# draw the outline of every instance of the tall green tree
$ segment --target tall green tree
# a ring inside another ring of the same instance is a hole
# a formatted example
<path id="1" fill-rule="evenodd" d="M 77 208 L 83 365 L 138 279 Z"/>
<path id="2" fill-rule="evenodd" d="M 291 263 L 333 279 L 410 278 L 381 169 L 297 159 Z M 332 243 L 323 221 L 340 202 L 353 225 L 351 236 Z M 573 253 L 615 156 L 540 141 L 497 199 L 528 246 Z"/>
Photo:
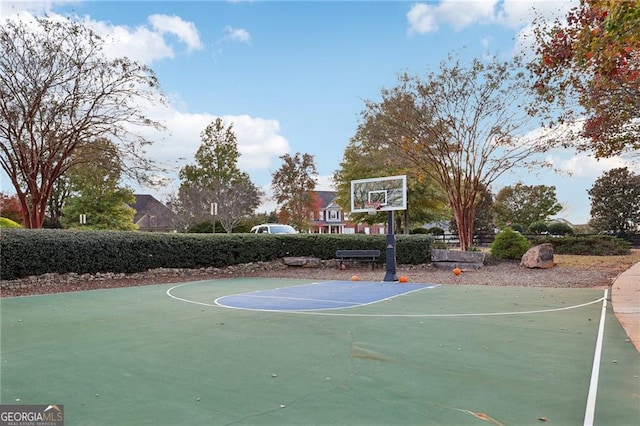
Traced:
<path id="1" fill-rule="evenodd" d="M 104 41 L 88 28 L 70 19 L 64 20 L 51 19 L 44 17 L 29 22 L 10 19 L 4 20 L 0 26 L 0 164 L 14 187 L 22 209 L 24 226 L 28 228 L 42 228 L 49 198 L 56 181 L 79 161 L 73 154 L 77 149 L 102 137 L 112 139 L 118 146 L 116 154 L 122 161 L 125 174 L 142 181 L 155 166 L 145 156 L 143 148 L 151 142 L 138 131 L 142 128 L 151 127 L 161 129 L 160 123 L 146 116 L 143 106 L 164 101 L 156 77 L 150 68 L 126 58 L 109 59 L 103 53 Z"/>
<path id="2" fill-rule="evenodd" d="M 201 132 L 202 143 L 195 155 L 195 163 L 183 167 L 180 172 L 181 186 L 178 196 L 181 201 L 180 206 L 189 206 L 194 218 L 204 218 L 211 213 L 212 204 L 216 206 L 216 215 L 215 219 L 219 220 L 226 232 L 231 233 L 234 227 L 244 219 L 251 216 L 260 203 L 263 192 L 253 184 L 247 173 L 241 171 L 237 165 L 240 155 L 237 145 L 237 138 L 233 130 L 233 124 L 226 126 L 222 120 L 218 118 Z"/>
<path id="3" fill-rule="evenodd" d="M 412 224 L 421 225 L 428 222 L 441 220 L 450 215 L 446 197 L 437 184 L 428 176 L 408 166 L 402 152 L 397 150 L 394 146 L 369 135 L 370 123 L 363 123 L 345 149 L 339 169 L 334 172 L 333 179 L 337 192 L 338 202 L 345 211 L 349 211 L 351 204 L 351 196 L 350 189 L 352 180 L 388 176 L 407 175 L 407 209 L 404 213 L 405 234 Z M 382 212 L 375 215 L 371 215 L 367 213 L 350 213 L 350 219 L 357 223 L 378 223 L 386 221 L 386 213 Z"/>
<path id="4" fill-rule="evenodd" d="M 569 145 L 576 145 L 580 149 L 594 152 L 597 157 L 606 157 L 626 152 L 637 154 L 640 149 L 640 38 L 640 0 L 581 0 L 579 5 L 570 10 L 564 20 L 557 20 L 551 25 L 547 25 L 543 18 L 534 22 L 536 42 L 536 59 L 529 64 L 541 102 L 556 104 L 560 107 L 560 122 L 571 123 L 579 119 L 583 124 L 576 134 L 567 136 L 565 142 Z M 576 102 L 581 108 L 573 108 Z"/>
<path id="5" fill-rule="evenodd" d="M 97 156 L 95 152 L 116 154 L 117 146 L 105 139 L 100 139 L 79 149 L 74 155 L 86 158 L 94 158 L 96 161 L 79 163 L 67 171 L 65 177 L 68 183 L 69 194 L 64 200 L 60 222 L 65 228 L 113 230 L 133 230 L 138 228 L 133 222 L 136 212 L 130 205 L 136 201 L 132 190 L 120 185 L 122 170 L 120 159 L 117 155 L 109 155 Z M 79 220 L 80 215 L 86 215 L 86 223 L 82 224 Z"/>
<path id="6" fill-rule="evenodd" d="M 558 213 L 563 209 L 562 205 L 557 201 L 555 186 L 537 185 L 529 186 L 519 182 L 515 185 L 502 188 L 495 197 L 494 208 L 497 220 L 497 224 L 501 227 L 508 223 L 519 224 L 525 229 L 535 222 L 545 222 Z"/>
<path id="7" fill-rule="evenodd" d="M 625 235 L 635 233 L 640 230 L 640 175 L 636 174 L 626 167 L 612 169 L 596 180 L 592 188 L 588 191 L 591 201 L 591 219 L 589 223 L 591 227 L 600 232 L 611 232 L 616 234 Z"/>
<path id="8" fill-rule="evenodd" d="M 286 154 L 279 157 L 283 162 L 280 168 L 273 173 L 271 185 L 273 197 L 280 207 L 279 216 L 284 222 L 288 222 L 299 230 L 307 229 L 311 223 L 309 216 L 314 209 L 315 201 L 312 191 L 316 188 L 316 178 L 318 174 L 313 155 L 297 153 L 293 156 Z"/>
<path id="9" fill-rule="evenodd" d="M 472 245 L 475 213 L 481 191 L 513 167 L 539 167 L 549 165 L 537 154 L 551 148 L 547 141 L 537 140 L 523 141 L 520 136 L 536 124 L 527 103 L 531 89 L 519 57 L 509 61 L 473 59 L 469 65 L 451 57 L 441 63 L 438 72 L 430 72 L 424 77 L 402 74 L 396 87 L 382 90 L 382 102 L 369 101 L 362 115 L 363 122 L 370 126 L 372 138 L 394 146 L 412 169 L 430 177 L 445 193 L 456 220 L 461 249 L 465 250 Z"/>

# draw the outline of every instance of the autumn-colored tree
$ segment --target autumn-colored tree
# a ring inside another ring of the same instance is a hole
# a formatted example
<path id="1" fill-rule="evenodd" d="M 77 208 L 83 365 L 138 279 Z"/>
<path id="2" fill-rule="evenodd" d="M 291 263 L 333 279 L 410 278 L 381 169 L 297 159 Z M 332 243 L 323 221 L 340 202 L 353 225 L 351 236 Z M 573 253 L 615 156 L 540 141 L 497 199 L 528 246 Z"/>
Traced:
<path id="1" fill-rule="evenodd" d="M 513 186 L 508 186 L 501 189 L 496 196 L 493 208 L 496 214 L 496 221 L 498 226 L 503 227 L 507 223 L 520 224 L 524 229 L 528 229 L 530 225 L 536 222 L 544 222 L 548 220 L 563 209 L 562 205 L 557 201 L 555 186 L 537 185 L 529 186 L 519 182 Z"/>
<path id="2" fill-rule="evenodd" d="M 107 137 L 117 143 L 117 155 L 123 162 L 125 174 L 142 181 L 153 164 L 144 157 L 143 147 L 150 142 L 135 131 L 143 127 L 163 128 L 160 124 L 144 115 L 142 105 L 163 101 L 155 74 L 148 67 L 125 58 L 109 59 L 103 53 L 104 42 L 88 28 L 71 20 L 57 20 L 44 17 L 27 22 L 6 19 L 0 27 L 0 165 L 11 181 L 21 205 L 24 226 L 28 228 L 42 228 L 49 198 L 56 181 L 77 163 L 87 160 L 72 155 L 77 149 L 102 137 Z"/>
<path id="3" fill-rule="evenodd" d="M 315 201 L 313 195 L 316 185 L 317 170 L 313 155 L 297 153 L 293 156 L 286 154 L 279 158 L 284 161 L 280 168 L 273 173 L 271 185 L 274 199 L 280 207 L 279 218 L 285 223 L 289 223 L 300 231 L 310 227 L 309 213 L 313 210 Z"/>
<path id="4" fill-rule="evenodd" d="M 402 74 L 395 88 L 382 90 L 382 102 L 367 102 L 362 121 L 369 124 L 371 138 L 394 146 L 411 169 L 430 177 L 445 193 L 456 220 L 461 249 L 465 250 L 473 244 L 475 210 L 480 200 L 479 195 L 498 178 L 515 167 L 540 167 L 548 164 L 537 155 L 552 147 L 545 141 L 531 139 L 526 141 L 520 136 L 535 124 L 526 103 L 531 90 L 519 59 L 502 62 L 495 58 L 489 61 L 476 59 L 466 65 L 452 57 L 441 63 L 439 72 L 430 72 L 424 78 Z"/>
<path id="5" fill-rule="evenodd" d="M 640 0 L 581 0 L 579 5 L 571 10 L 563 21 L 557 20 L 549 26 L 541 18 L 535 22 L 536 58 L 529 66 L 533 74 L 540 98 L 544 103 L 557 103 L 561 108 L 560 122 L 569 124 L 586 116 L 578 135 L 568 134 L 565 141 L 568 146 L 577 144 L 577 148 L 594 152 L 597 157 L 606 157 L 626 152 L 637 153 L 640 148 L 640 30 Z M 572 106 L 576 100 L 584 111 L 575 111 Z"/>
<path id="6" fill-rule="evenodd" d="M 248 174 L 239 170 L 237 164 L 240 154 L 237 147 L 237 139 L 233 129 L 233 125 L 226 126 L 220 117 L 207 126 L 201 134 L 202 143 L 195 155 L 195 164 L 186 165 L 180 170 L 181 186 L 178 196 L 181 201 L 172 205 L 186 207 L 192 210 L 183 212 L 193 216 L 193 219 L 202 219 L 211 214 L 211 207 L 212 203 L 217 207 L 216 218 L 220 222 L 227 233 L 231 233 L 236 225 L 242 220 L 250 216 L 259 205 L 263 192 L 251 182 Z"/>
<path id="7" fill-rule="evenodd" d="M 22 214 L 19 201 L 15 195 L 9 196 L 3 193 L 0 193 L 0 217 L 3 217 L 9 219 L 18 223 L 22 223 Z"/>
<path id="8" fill-rule="evenodd" d="M 622 235 L 631 234 L 640 230 L 640 176 L 625 167 L 610 170 L 597 179 L 593 186 L 588 192 L 591 202 L 591 218 L 589 225 L 599 232 L 610 232 Z"/>

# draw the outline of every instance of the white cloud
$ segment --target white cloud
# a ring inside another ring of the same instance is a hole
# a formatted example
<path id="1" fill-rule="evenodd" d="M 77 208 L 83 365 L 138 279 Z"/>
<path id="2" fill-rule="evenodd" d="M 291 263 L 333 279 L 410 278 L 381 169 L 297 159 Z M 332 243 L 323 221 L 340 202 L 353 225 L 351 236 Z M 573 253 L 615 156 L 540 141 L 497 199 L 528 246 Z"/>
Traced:
<path id="1" fill-rule="evenodd" d="M 163 59 L 175 57 L 174 47 L 167 35 L 172 35 L 190 51 L 204 48 L 194 23 L 185 21 L 178 17 L 156 14 L 148 17 L 149 25 L 139 25 L 134 28 L 120 25 L 113 25 L 104 21 L 96 21 L 89 17 L 79 18 L 82 24 L 93 30 L 97 34 L 103 37 L 105 42 L 103 52 L 110 57 L 120 57 L 125 56 L 147 64 Z M 2 3 L 0 18 L 15 17 L 19 16 L 23 20 L 33 19 L 31 12 L 40 15 L 46 12 L 50 20 L 67 20 L 65 16 L 50 12 L 50 8 L 63 3 L 67 3 L 71 1 L 47 1 L 38 2 L 25 1 L 19 2 Z"/>
<path id="2" fill-rule="evenodd" d="M 593 178 L 594 180 L 602 176 L 604 172 L 608 171 L 615 168 L 626 167 L 630 166 L 630 162 L 623 158 L 618 156 L 609 158 L 597 159 L 591 155 L 584 153 L 580 153 L 568 159 L 563 159 L 557 156 L 549 156 L 548 159 L 555 167 L 562 171 L 567 173 L 576 178 Z"/>
<path id="3" fill-rule="evenodd" d="M 38 15 L 42 15 L 51 11 L 53 7 L 61 5 L 79 3 L 81 0 L 19 0 L 15 1 L 7 0 L 0 0 L 0 19 L 24 13 L 24 12 L 31 13 Z"/>
<path id="4" fill-rule="evenodd" d="M 139 187 L 135 183 L 127 182 L 138 193 L 150 193 L 161 201 L 167 195 L 176 191 L 179 186 L 178 170 L 185 165 L 194 163 L 194 156 L 201 144 L 200 134 L 205 127 L 215 121 L 216 115 L 205 113 L 188 113 L 179 111 L 171 106 L 165 107 L 156 106 L 147 108 L 147 112 L 150 117 L 162 122 L 167 131 L 161 132 L 147 128 L 140 132 L 145 137 L 156 142 L 147 151 L 147 156 L 169 170 L 165 175 L 157 175 L 157 179 L 168 183 L 166 187 Z M 279 121 L 244 115 L 234 116 L 226 115 L 220 117 L 226 126 L 233 124 L 233 130 L 236 135 L 240 157 L 238 161 L 238 167 L 249 175 L 254 183 L 267 191 L 270 181 L 270 171 L 279 165 L 279 157 L 290 151 L 289 142 L 279 133 L 280 127 Z"/>
<path id="5" fill-rule="evenodd" d="M 240 168 L 250 171 L 253 170 L 268 170 L 272 164 L 272 160 L 284 154 L 289 152 L 289 145 L 286 139 L 277 133 L 280 131 L 280 126 L 279 121 L 252 117 L 245 115 L 239 116 L 225 116 L 221 117 L 226 124 L 233 124 L 233 128 L 238 140 L 238 148 L 241 155 L 238 163 Z"/>
<path id="6" fill-rule="evenodd" d="M 175 35 L 181 42 L 185 43 L 189 51 L 202 49 L 203 47 L 198 31 L 193 23 L 182 20 L 180 17 L 156 14 L 149 16 L 148 20 L 155 30 L 162 34 L 167 33 Z"/>
<path id="7" fill-rule="evenodd" d="M 139 26 L 133 29 L 125 26 L 113 26 L 104 22 L 93 21 L 87 18 L 84 22 L 85 25 L 103 37 L 105 41 L 104 52 L 108 57 L 121 57 L 126 56 L 135 60 L 148 64 L 162 59 L 171 58 L 175 56 L 173 49 L 166 41 L 161 32 L 154 31 L 144 26 Z"/>
<path id="8" fill-rule="evenodd" d="M 415 3 L 407 14 L 409 26 L 408 33 L 412 34 L 416 33 L 421 34 L 437 31 L 440 23 L 448 24 L 457 31 L 474 24 L 496 24 L 515 29 L 521 28 L 531 23 L 536 16 L 546 20 L 551 20 L 556 17 L 565 16 L 567 11 L 572 7 L 578 4 L 578 0 L 574 0 L 558 2 L 553 2 L 546 0 L 506 0 L 502 1 L 494 0 L 442 0 L 436 4 Z"/>
<path id="9" fill-rule="evenodd" d="M 174 49 L 167 39 L 166 34 L 171 34 L 177 37 L 179 41 L 185 44 L 188 51 L 203 48 L 198 32 L 193 23 L 184 21 L 179 17 L 155 14 L 149 17 L 150 26 L 142 25 L 132 28 L 125 26 L 115 26 L 102 21 L 94 21 L 87 17 L 84 20 L 84 24 L 105 38 L 106 44 L 104 50 L 108 56 L 117 57 L 126 56 L 138 61 L 148 64 L 163 59 L 175 57 Z"/>
<path id="10" fill-rule="evenodd" d="M 437 24 L 437 18 L 434 7 L 423 3 L 419 3 L 412 6 L 411 10 L 407 14 L 407 19 L 409 23 L 409 34 L 417 33 L 420 34 L 437 31 L 439 28 Z"/>
<path id="11" fill-rule="evenodd" d="M 407 18 L 410 24 L 409 33 L 418 33 L 422 34 L 439 30 L 438 22 L 448 23 L 457 31 L 473 23 L 486 21 L 493 18 L 495 6 L 498 0 L 471 1 L 442 0 L 436 5 L 429 5 L 422 3 L 414 4 L 411 9 L 407 14 Z"/>
<path id="12" fill-rule="evenodd" d="M 146 108 L 149 116 L 163 123 L 166 128 L 166 132 L 160 132 L 150 129 L 143 129 L 144 136 L 156 142 L 149 151 L 150 157 L 176 170 L 186 164 L 194 162 L 194 156 L 201 143 L 200 133 L 216 119 L 216 115 L 205 113 L 185 113 L 170 106 L 166 107 Z M 269 170 L 276 159 L 289 151 L 289 142 L 279 133 L 280 127 L 278 120 L 267 119 L 245 115 L 234 116 L 230 115 L 220 116 L 226 126 L 233 124 L 233 131 L 236 135 L 240 157 L 238 163 L 240 169 L 249 173 L 257 171 Z"/>
<path id="13" fill-rule="evenodd" d="M 227 25 L 224 29 L 225 35 L 223 39 L 225 41 L 233 41 L 245 43 L 249 43 L 251 40 L 251 35 L 247 30 L 243 29 L 237 29 Z"/>

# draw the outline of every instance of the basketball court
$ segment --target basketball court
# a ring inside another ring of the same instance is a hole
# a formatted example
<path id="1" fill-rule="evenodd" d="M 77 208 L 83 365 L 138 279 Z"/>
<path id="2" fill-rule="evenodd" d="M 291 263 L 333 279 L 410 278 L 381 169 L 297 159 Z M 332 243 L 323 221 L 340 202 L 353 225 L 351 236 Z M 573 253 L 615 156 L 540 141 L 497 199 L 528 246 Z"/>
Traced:
<path id="1" fill-rule="evenodd" d="M 632 425 L 640 419 L 640 365 L 638 353 L 611 311 L 608 290 L 442 285 L 435 283 L 398 283 L 395 266 L 395 236 L 389 231 L 386 242 L 386 274 L 381 282 L 238 278 L 0 299 L 0 403 L 64 405 L 65 425 L 541 425 Z M 406 175 L 352 181 L 352 212 L 387 213 L 387 224 L 393 223 L 393 212 L 406 209 Z"/>
<path id="2" fill-rule="evenodd" d="M 631 425 L 639 419 L 639 355 L 614 317 L 605 290 L 439 285 L 435 283 L 402 283 L 239 278 L 1 299 L 1 404 L 62 404 L 67 425 L 179 425 L 328 425 L 524 425 L 555 424 Z"/>

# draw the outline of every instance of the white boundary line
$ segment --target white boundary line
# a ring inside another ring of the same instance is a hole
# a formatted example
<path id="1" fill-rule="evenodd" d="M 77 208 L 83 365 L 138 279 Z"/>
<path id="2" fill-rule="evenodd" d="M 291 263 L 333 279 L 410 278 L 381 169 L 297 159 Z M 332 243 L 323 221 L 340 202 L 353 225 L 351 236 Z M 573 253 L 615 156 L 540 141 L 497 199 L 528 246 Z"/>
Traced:
<path id="1" fill-rule="evenodd" d="M 191 303 L 203 306 L 251 311 L 281 313 L 284 314 L 298 314 L 324 316 L 353 317 L 396 318 L 431 318 L 454 317 L 472 317 L 495 316 L 502 316 L 536 314 L 557 312 L 575 309 L 587 306 L 604 301 L 606 302 L 606 290 L 604 297 L 577 305 L 546 309 L 525 311 L 499 312 L 477 313 L 426 314 L 377 314 L 355 313 L 323 312 L 316 310 L 307 311 L 301 310 L 280 310 L 252 309 L 229 307 L 223 305 L 199 302 L 174 296 L 171 292 L 175 289 L 188 285 L 197 284 L 197 282 L 190 282 L 177 285 L 170 288 L 165 293 L 173 299 L 187 303 Z M 337 309 L 346 309 L 364 306 L 390 299 L 422 290 L 423 289 L 417 289 L 388 298 L 347 308 L 330 308 L 326 310 Z M 437 288 L 435 287 L 426 287 L 429 288 Z"/>
<path id="2" fill-rule="evenodd" d="M 595 350 L 590 383 L 583 426 L 592 426 L 594 421 L 596 403 L 599 377 L 599 371 L 601 360 L 606 313 L 607 303 L 608 289 L 604 289 L 604 293 L 601 314 Z"/>

